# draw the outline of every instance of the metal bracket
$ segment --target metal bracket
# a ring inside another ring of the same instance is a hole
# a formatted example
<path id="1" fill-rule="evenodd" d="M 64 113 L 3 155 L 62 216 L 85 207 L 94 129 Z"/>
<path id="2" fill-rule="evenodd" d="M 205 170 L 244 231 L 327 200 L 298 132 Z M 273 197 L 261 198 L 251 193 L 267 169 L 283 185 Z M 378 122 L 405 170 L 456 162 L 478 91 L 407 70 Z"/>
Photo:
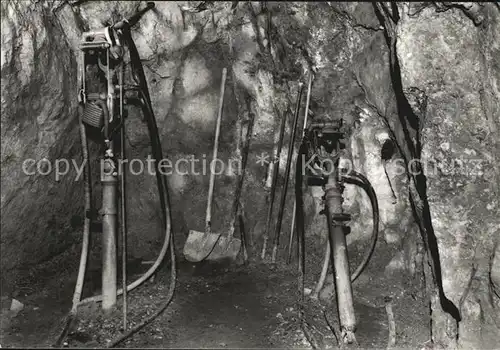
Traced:
<path id="1" fill-rule="evenodd" d="M 332 220 L 334 223 L 334 224 L 338 222 L 338 223 L 342 224 L 342 222 L 346 222 L 351 220 L 351 215 L 347 213 L 337 213 L 332 215 Z"/>

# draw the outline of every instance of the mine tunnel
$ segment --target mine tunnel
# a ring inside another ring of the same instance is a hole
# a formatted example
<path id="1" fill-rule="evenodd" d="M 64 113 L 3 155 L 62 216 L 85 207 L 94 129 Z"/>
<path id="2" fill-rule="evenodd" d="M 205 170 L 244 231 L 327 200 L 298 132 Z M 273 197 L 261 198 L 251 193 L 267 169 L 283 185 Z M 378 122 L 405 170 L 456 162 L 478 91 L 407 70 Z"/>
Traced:
<path id="1" fill-rule="evenodd" d="M 1 3 L 1 347 L 257 348 L 492 349 L 500 345 L 500 6 L 494 2 L 329 2 L 8 0 Z"/>

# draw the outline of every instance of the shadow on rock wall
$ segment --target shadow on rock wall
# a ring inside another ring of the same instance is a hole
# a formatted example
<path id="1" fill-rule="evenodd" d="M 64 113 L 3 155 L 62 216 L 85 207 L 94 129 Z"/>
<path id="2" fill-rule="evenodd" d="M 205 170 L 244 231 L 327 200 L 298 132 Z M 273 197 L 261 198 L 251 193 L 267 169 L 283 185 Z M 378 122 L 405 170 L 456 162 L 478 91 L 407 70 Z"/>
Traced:
<path id="1" fill-rule="evenodd" d="M 452 3 L 394 4 L 388 12 L 370 3 L 287 3 L 239 2 L 233 10 L 230 2 L 213 2 L 206 11 L 191 14 L 181 10 L 188 2 L 160 2 L 144 16 L 132 33 L 142 58 L 160 133 L 164 155 L 179 167 L 169 178 L 177 250 L 182 249 L 188 229 L 203 230 L 209 175 L 195 174 L 182 159 L 194 156 L 202 162 L 211 160 L 222 67 L 229 69 L 219 156 L 226 163 L 241 156 L 241 143 L 249 118 L 255 119 L 242 202 L 254 255 L 259 249 L 269 201 L 269 167 L 256 164 L 257 156 L 271 156 L 281 118 L 288 118 L 285 139 L 287 145 L 298 81 L 306 81 L 309 68 L 316 71 L 311 103 L 314 118 L 344 118 L 350 131 L 350 151 L 344 155 L 373 183 L 380 200 L 382 237 L 385 244 L 398 247 L 400 253 L 387 269 L 390 274 L 394 265 L 413 273 L 421 245 L 433 252 L 424 260 L 435 268 L 426 274 L 432 301 L 434 341 L 452 345 L 458 331 L 460 345 L 478 347 L 492 344 L 487 334 L 498 334 L 498 300 L 491 291 L 499 287 L 498 229 L 498 157 L 499 65 L 499 10 L 494 4 L 476 5 Z M 10 279 L 18 268 L 39 263 L 79 242 L 81 233 L 77 223 L 83 207 L 82 183 L 74 180 L 75 170 L 57 181 L 44 164 L 40 169 L 50 175 L 24 175 L 23 160 L 48 158 L 52 166 L 57 158 L 81 160 L 75 112 L 78 44 L 82 31 L 107 25 L 133 14 L 142 2 L 91 1 L 72 6 L 72 2 L 2 1 L 2 22 L 1 213 L 2 217 L 1 258 L 3 279 Z M 129 176 L 130 256 L 149 260 L 157 255 L 162 239 L 160 208 L 155 181 L 149 174 Z M 412 157 L 441 159 L 464 155 L 482 160 L 482 174 L 474 177 L 447 175 L 414 177 L 397 173 L 397 161 L 408 162 Z M 234 171 L 227 171 L 216 178 L 213 221 L 215 231 L 228 232 L 235 182 Z M 349 243 L 365 243 L 370 233 L 369 204 L 363 193 L 347 188 L 346 208 L 353 216 L 353 231 Z M 146 127 L 138 111 L 131 107 L 126 127 L 129 158 L 147 159 L 150 153 Z M 322 243 L 326 232 L 318 194 L 309 188 L 306 196 L 307 234 Z M 394 155 L 384 161 L 381 149 L 388 138 L 395 144 Z M 293 185 L 291 180 L 284 221 L 291 221 Z M 456 330 L 456 318 L 441 303 L 446 299 L 459 312 L 462 320 Z M 284 146 L 280 168 L 282 174 L 289 149 Z M 98 145 L 93 145 L 92 156 L 98 156 Z M 283 227 L 284 237 L 290 228 Z"/>

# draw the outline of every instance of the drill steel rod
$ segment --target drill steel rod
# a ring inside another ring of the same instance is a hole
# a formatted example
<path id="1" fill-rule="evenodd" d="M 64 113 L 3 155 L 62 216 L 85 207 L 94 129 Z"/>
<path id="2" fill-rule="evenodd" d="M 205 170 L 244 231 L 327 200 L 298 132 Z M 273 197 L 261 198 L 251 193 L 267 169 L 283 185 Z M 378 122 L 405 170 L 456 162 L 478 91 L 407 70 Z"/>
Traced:
<path id="1" fill-rule="evenodd" d="M 125 126 L 123 108 L 124 101 L 123 100 L 123 82 L 124 68 L 122 63 L 120 67 L 119 74 L 120 102 L 120 120 L 121 124 L 120 141 L 121 160 L 122 168 L 120 169 L 121 201 L 121 222 L 122 244 L 122 277 L 123 303 L 122 307 L 123 317 L 123 331 L 127 331 L 127 252 L 127 223 L 126 200 L 126 176 L 123 164 L 124 164 L 123 160 L 126 159 L 125 140 Z"/>
<path id="2" fill-rule="evenodd" d="M 304 138 L 305 132 L 307 125 L 308 118 L 311 93 L 313 77 L 313 73 L 310 72 L 308 84 L 308 88 L 306 100 L 305 113 L 303 125 L 302 129 L 301 140 Z M 290 264 L 292 251 L 293 239 L 295 228 L 296 212 L 296 208 L 297 204 L 294 198 L 294 204 L 292 214 L 292 221 L 290 230 L 290 234 L 288 244 L 288 249 L 287 264 Z M 298 158 L 296 161 L 300 161 Z"/>
<path id="3" fill-rule="evenodd" d="M 264 241 L 261 254 L 261 259 L 264 259 L 266 254 L 268 237 L 271 224 L 272 215 L 274 203 L 276 188 L 277 181 L 279 173 L 279 167 L 284 133 L 286 121 L 286 113 L 282 116 L 278 139 L 278 144 L 277 142 L 276 149 L 275 158 L 272 163 L 270 168 L 272 171 L 272 180 L 270 192 L 268 211 L 267 215 L 266 224 L 266 228 L 264 234 Z"/>
<path id="4" fill-rule="evenodd" d="M 299 83 L 299 89 L 297 99 L 295 112 L 294 119 L 288 146 L 288 151 L 286 167 L 285 176 L 285 182 L 283 186 L 282 194 L 278 214 L 278 220 L 276 225 L 273 246 L 272 259 L 272 263 L 276 262 L 276 257 L 279 244 L 279 239 L 281 228 L 283 216 L 288 185 L 290 172 L 293 153 L 294 144 L 299 116 L 300 106 L 301 99 L 303 91 L 303 83 Z"/>

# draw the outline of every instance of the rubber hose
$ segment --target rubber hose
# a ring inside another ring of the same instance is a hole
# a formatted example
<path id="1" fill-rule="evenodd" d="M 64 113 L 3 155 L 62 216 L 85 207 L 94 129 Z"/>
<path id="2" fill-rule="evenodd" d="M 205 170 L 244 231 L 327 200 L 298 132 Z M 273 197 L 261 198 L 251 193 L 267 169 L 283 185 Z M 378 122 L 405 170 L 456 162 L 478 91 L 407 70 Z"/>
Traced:
<path id="1" fill-rule="evenodd" d="M 162 313 L 169 305 L 173 298 L 174 293 L 175 289 L 176 279 L 175 256 L 174 246 L 173 241 L 173 237 L 171 236 L 170 246 L 171 260 L 171 277 L 170 282 L 169 291 L 167 295 L 166 300 L 162 306 L 153 314 L 142 322 L 119 337 L 115 340 L 110 343 L 107 347 L 110 348 L 114 347 L 122 342 L 143 328 L 150 323 Z"/>
<path id="2" fill-rule="evenodd" d="M 77 280 L 73 296 L 72 307 L 65 320 L 64 326 L 55 342 L 54 346 L 59 347 L 66 336 L 76 315 L 78 306 L 79 306 L 84 283 L 87 262 L 89 249 L 91 215 L 86 215 L 91 213 L 92 204 L 91 199 L 91 176 L 89 160 L 89 152 L 86 134 L 86 128 L 82 121 L 84 108 L 80 103 L 77 110 L 78 112 L 79 127 L 82 149 L 82 156 L 85 170 L 83 179 L 84 185 L 84 197 L 85 201 L 84 206 L 84 214 L 85 212 L 82 243 L 82 247 L 80 260 Z"/>
<path id="3" fill-rule="evenodd" d="M 88 257 L 90 234 L 91 215 L 86 215 L 91 213 L 91 175 L 89 161 L 89 152 L 85 126 L 82 121 L 83 113 L 83 106 L 81 103 L 78 107 L 78 113 L 80 134 L 82 150 L 82 155 L 85 169 L 83 181 L 84 185 L 84 197 L 85 201 L 84 208 L 85 211 L 81 255 L 77 280 L 73 297 L 73 303 L 71 313 L 75 314 L 79 303 L 80 303 L 83 287 Z"/>
<path id="4" fill-rule="evenodd" d="M 148 128 L 150 135 L 153 156 L 157 162 L 163 158 L 161 143 L 154 113 L 152 106 L 152 103 L 146 78 L 139 54 L 136 46 L 128 31 L 127 31 L 125 40 L 127 41 L 129 48 L 129 52 L 132 69 L 132 77 L 139 88 L 139 92 L 142 97 L 142 108 L 145 115 Z M 162 208 L 162 212 L 166 212 L 167 208 L 166 207 L 169 201 L 168 196 L 168 190 L 163 197 L 160 194 L 160 203 Z M 160 182 L 162 177 L 161 172 L 157 171 L 156 172 L 157 181 Z"/>
<path id="5" fill-rule="evenodd" d="M 176 270 L 175 251 L 173 237 L 171 230 L 171 216 L 168 191 L 168 185 L 166 175 L 160 172 L 158 166 L 159 160 L 163 159 L 161 144 L 158 132 L 156 121 L 152 107 L 146 80 L 137 49 L 131 38 L 129 36 L 129 46 L 132 63 L 135 63 L 135 70 L 134 79 L 141 88 L 140 90 L 143 102 L 143 111 L 146 116 L 148 127 L 150 133 L 153 157 L 156 159 L 156 173 L 162 207 L 164 204 L 164 215 L 165 223 L 168 228 L 167 232 L 168 242 L 170 243 L 171 265 L 171 274 L 169 290 L 165 302 L 155 313 L 127 332 L 109 344 L 109 348 L 116 346 L 150 323 L 166 310 L 173 298 L 176 284 Z M 160 264 L 165 254 L 160 254 L 155 264 Z"/>
<path id="6" fill-rule="evenodd" d="M 331 249 L 330 245 L 329 240 L 327 240 L 326 249 L 321 272 L 320 277 L 318 281 L 315 289 L 311 296 L 314 299 L 318 299 L 325 282 L 328 270 L 331 257 Z"/>
<path id="7" fill-rule="evenodd" d="M 341 175 L 345 182 L 356 185 L 363 188 L 367 194 L 370 200 L 372 208 L 373 226 L 371 240 L 370 244 L 365 253 L 363 259 L 354 272 L 351 276 L 351 282 L 354 282 L 360 275 L 364 269 L 367 265 L 375 248 L 378 236 L 379 228 L 379 212 L 378 203 L 377 199 L 376 194 L 372 186 L 366 177 L 360 173 L 353 170 L 348 174 L 343 174 Z"/>
<path id="8" fill-rule="evenodd" d="M 173 236 L 170 232 L 169 244 L 170 242 L 171 268 L 171 274 L 169 290 L 165 301 L 161 307 L 152 315 L 110 343 L 107 347 L 110 348 L 114 347 L 133 335 L 157 318 L 162 312 L 164 312 L 171 302 L 174 294 L 176 282 L 176 269 L 175 252 L 173 238 Z M 164 202 L 168 203 L 168 186 L 165 175 L 162 175 L 158 184 L 160 188 L 160 197 L 163 197 Z M 167 205 L 167 211 L 165 212 L 166 220 L 170 227 L 171 220 L 170 205 Z M 162 153 L 161 149 L 154 152 L 155 153 Z M 157 262 L 164 257 L 160 255 Z M 157 168 L 156 174 L 160 174 Z M 147 106 L 151 109 L 151 106 Z M 144 94 L 143 97 L 145 99 Z"/>

